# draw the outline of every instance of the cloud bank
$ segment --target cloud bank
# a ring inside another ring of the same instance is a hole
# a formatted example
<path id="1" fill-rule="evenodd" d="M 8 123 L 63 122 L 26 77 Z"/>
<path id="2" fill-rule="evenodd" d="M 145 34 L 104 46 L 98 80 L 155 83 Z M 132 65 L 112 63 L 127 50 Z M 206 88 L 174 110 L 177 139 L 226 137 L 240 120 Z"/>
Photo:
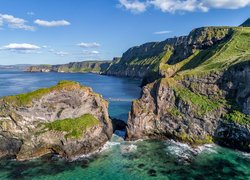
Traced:
<path id="1" fill-rule="evenodd" d="M 57 51 L 59 52 L 54 52 L 54 54 L 62 57 L 69 55 L 69 53 L 67 52 L 61 51 Z"/>
<path id="2" fill-rule="evenodd" d="M 128 0 L 119 0 L 120 4 L 118 7 L 123 7 L 127 10 L 129 10 L 135 13 L 145 12 L 143 11 L 145 11 L 147 7 L 147 3 L 141 2 L 137 0 L 132 0 L 134 1 Z"/>
<path id="3" fill-rule="evenodd" d="M 149 7 L 153 7 L 167 13 L 174 13 L 179 11 L 184 12 L 192 12 L 197 11 L 206 12 L 210 10 L 211 9 L 237 9 L 245 7 L 250 5 L 250 0 L 140 0 L 142 1 L 136 0 L 119 0 L 119 6 L 124 8 L 129 11 L 134 12 L 140 13 L 146 11 Z"/>
<path id="4" fill-rule="evenodd" d="M 171 33 L 172 31 L 165 30 L 163 31 L 159 31 L 152 33 L 158 35 L 159 35 Z"/>
<path id="5" fill-rule="evenodd" d="M 0 27 L 4 25 L 5 23 L 9 28 L 16 29 L 21 29 L 26 30 L 33 31 L 36 29 L 32 26 L 26 25 L 27 21 L 21 18 L 18 18 L 11 15 L 5 14 L 0 14 Z"/>
<path id="6" fill-rule="evenodd" d="M 100 47 L 100 44 L 95 42 L 89 43 L 85 43 L 84 42 L 77 44 L 77 45 L 83 48 L 91 48 Z"/>
<path id="7" fill-rule="evenodd" d="M 92 50 L 94 51 L 83 51 L 83 54 L 86 55 L 95 55 L 100 54 L 100 52 L 96 50 Z"/>
<path id="8" fill-rule="evenodd" d="M 16 43 L 12 43 L 7 45 L 6 45 L 1 48 L 3 50 L 11 50 L 20 51 L 31 50 L 35 50 L 40 49 L 40 47 L 36 45 L 32 44 L 23 43 L 21 44 Z"/>
<path id="9" fill-rule="evenodd" d="M 53 21 L 49 21 L 37 19 L 33 22 L 36 24 L 40 26 L 47 27 L 55 27 L 62 26 L 66 26 L 70 25 L 70 22 L 69 22 L 65 20 Z"/>

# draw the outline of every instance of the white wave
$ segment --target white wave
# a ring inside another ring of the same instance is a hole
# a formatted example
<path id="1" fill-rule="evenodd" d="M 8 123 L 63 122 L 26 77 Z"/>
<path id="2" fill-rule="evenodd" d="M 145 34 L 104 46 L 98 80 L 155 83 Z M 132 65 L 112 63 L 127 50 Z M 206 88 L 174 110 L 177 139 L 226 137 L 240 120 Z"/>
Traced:
<path id="1" fill-rule="evenodd" d="M 144 141 L 143 139 L 136 139 L 138 140 L 131 141 L 127 141 L 125 142 L 132 143 L 136 143 Z"/>
<path id="2" fill-rule="evenodd" d="M 250 159 L 250 153 L 242 152 L 241 152 L 243 156 Z"/>
<path id="3" fill-rule="evenodd" d="M 110 149 L 114 146 L 122 144 L 119 142 L 111 142 L 109 141 L 105 143 L 103 147 L 98 151 L 101 152 L 102 152 Z"/>
<path id="4" fill-rule="evenodd" d="M 213 144 L 206 144 L 201 146 L 193 147 L 189 146 L 189 145 L 184 143 L 178 142 L 171 140 L 170 140 L 166 142 L 167 147 L 166 148 L 167 153 L 171 153 L 170 154 L 178 157 L 185 160 L 192 158 L 192 157 L 197 155 L 201 153 L 201 152 L 212 153 L 217 153 L 217 152 L 214 147 L 216 146 Z"/>
<path id="5" fill-rule="evenodd" d="M 214 144 L 206 144 L 199 146 L 194 149 L 197 150 L 198 153 L 204 152 L 209 153 L 217 153 L 217 151 L 215 149 L 216 145 Z"/>
<path id="6" fill-rule="evenodd" d="M 86 154 L 82 154 L 84 155 L 77 156 L 71 159 L 71 161 L 79 160 L 79 159 L 83 158 L 87 158 L 96 154 L 99 153 L 103 152 L 110 149 L 114 146 L 122 144 L 119 142 L 113 142 L 109 141 L 107 142 L 101 147 L 97 150 L 93 152 Z"/>
<path id="7" fill-rule="evenodd" d="M 122 144 L 121 146 L 120 144 L 121 153 L 124 154 L 135 152 L 137 150 L 137 146 L 133 144 L 125 145 L 127 144 Z"/>
<path id="8" fill-rule="evenodd" d="M 188 145 L 183 143 L 172 141 L 174 140 L 170 140 L 168 143 L 167 148 L 166 146 L 167 153 L 171 153 L 169 154 L 174 155 L 180 158 L 185 159 L 189 159 L 193 156 L 191 155 L 196 151 L 192 151 L 194 150 Z"/>

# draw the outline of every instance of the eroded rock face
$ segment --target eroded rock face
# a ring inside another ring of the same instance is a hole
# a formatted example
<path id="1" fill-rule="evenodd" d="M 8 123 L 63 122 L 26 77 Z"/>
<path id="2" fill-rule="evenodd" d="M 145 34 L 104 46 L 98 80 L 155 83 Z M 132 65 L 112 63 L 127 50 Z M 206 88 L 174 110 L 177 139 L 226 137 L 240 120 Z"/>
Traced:
<path id="1" fill-rule="evenodd" d="M 5 97 L 0 100 L 0 156 L 11 155 L 15 155 L 18 160 L 25 160 L 41 156 L 48 153 L 56 153 L 70 159 L 76 156 L 89 153 L 101 147 L 112 136 L 112 124 L 108 114 L 108 104 L 101 96 L 93 92 L 91 88 L 81 86 L 79 83 L 67 81 L 61 81 L 59 84 L 51 88 L 41 89 L 27 94 L 14 96 Z"/>
<path id="2" fill-rule="evenodd" d="M 127 132 L 127 138 L 131 140 L 139 139 L 160 138 L 171 138 L 193 144 L 201 144 L 215 142 L 230 147 L 250 152 L 250 121 L 249 110 L 250 86 L 249 82 L 250 78 L 250 65 L 248 60 L 246 62 L 235 65 L 223 72 L 215 73 L 211 73 L 201 77 L 192 76 L 180 79 L 170 77 L 159 80 L 144 87 L 141 98 L 133 102 L 131 111 L 129 116 Z M 239 108 L 241 112 L 234 112 L 235 107 Z"/>

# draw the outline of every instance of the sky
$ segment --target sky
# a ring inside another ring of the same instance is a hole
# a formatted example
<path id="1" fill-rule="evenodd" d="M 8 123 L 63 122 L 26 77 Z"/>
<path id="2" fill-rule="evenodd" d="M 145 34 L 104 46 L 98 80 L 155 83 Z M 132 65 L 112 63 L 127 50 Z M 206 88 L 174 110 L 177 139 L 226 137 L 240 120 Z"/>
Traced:
<path id="1" fill-rule="evenodd" d="M 90 60 L 112 60 L 113 57 L 120 57 L 128 48 L 152 41 L 162 41 L 170 37 L 186 35 L 194 28 L 205 26 L 237 26 L 250 17 L 250 0 L 1 0 L 0 11 L 0 64 L 4 65 L 15 64 L 61 64 L 70 62 Z"/>

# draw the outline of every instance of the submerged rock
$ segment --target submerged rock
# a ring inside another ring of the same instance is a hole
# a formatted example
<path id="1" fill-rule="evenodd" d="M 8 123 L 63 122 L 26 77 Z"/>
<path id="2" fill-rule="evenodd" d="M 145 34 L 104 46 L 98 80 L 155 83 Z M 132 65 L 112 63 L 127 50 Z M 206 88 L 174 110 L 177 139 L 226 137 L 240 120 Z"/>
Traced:
<path id="1" fill-rule="evenodd" d="M 108 103 L 100 95 L 93 92 L 91 88 L 82 86 L 78 83 L 69 81 L 60 81 L 57 85 L 50 88 L 40 89 L 30 93 L 13 96 L 3 97 L 0 101 L 0 157 L 8 155 L 15 155 L 18 160 L 26 160 L 38 157 L 50 153 L 60 154 L 62 156 L 69 159 L 79 155 L 86 154 L 96 150 L 111 138 L 112 132 L 112 124 L 108 114 Z"/>

